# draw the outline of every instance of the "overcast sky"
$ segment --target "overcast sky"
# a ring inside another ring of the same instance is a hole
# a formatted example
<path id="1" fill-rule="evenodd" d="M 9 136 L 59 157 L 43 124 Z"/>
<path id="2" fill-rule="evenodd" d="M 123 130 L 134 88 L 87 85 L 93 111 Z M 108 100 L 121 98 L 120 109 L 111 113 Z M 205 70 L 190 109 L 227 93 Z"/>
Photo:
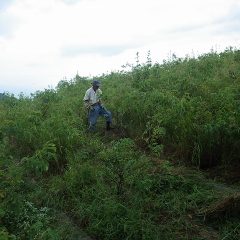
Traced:
<path id="1" fill-rule="evenodd" d="M 72 79 L 78 71 L 80 76 L 93 76 L 121 69 L 122 65 L 135 62 L 136 53 L 139 52 L 141 62 L 145 62 L 148 50 L 150 50 L 153 62 L 160 62 L 174 53 L 179 57 L 193 54 L 197 55 L 214 50 L 221 51 L 230 46 L 240 48 L 240 0 L 98 0 L 0 0 L 0 92 L 6 91 L 18 95 L 21 91 L 25 94 L 51 87 L 55 87 L 62 78 Z"/>

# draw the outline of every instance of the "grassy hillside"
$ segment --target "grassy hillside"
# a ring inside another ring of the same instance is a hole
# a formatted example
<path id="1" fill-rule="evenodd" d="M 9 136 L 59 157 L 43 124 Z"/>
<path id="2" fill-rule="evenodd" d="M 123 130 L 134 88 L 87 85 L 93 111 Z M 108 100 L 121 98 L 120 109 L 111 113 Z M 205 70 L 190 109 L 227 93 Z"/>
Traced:
<path id="1" fill-rule="evenodd" d="M 240 239 L 240 191 L 236 180 L 239 180 L 240 132 L 240 51 L 231 49 L 219 54 L 214 52 L 195 58 L 179 59 L 175 57 L 170 61 L 152 65 L 150 60 L 145 64 L 132 66 L 130 71 L 121 71 L 101 76 L 104 103 L 113 114 L 114 130 L 109 133 L 104 131 L 104 121 L 99 119 L 96 133 L 88 133 L 86 122 L 86 114 L 82 101 L 85 91 L 92 85 L 88 79 L 77 76 L 72 81 L 60 81 L 56 89 L 48 89 L 34 93 L 31 97 L 22 96 L 18 99 L 6 94 L 0 101 L 0 239 L 230 239 Z M 231 186 L 211 180 L 203 169 L 214 169 L 226 174 L 227 178 L 235 181 L 235 185 Z"/>

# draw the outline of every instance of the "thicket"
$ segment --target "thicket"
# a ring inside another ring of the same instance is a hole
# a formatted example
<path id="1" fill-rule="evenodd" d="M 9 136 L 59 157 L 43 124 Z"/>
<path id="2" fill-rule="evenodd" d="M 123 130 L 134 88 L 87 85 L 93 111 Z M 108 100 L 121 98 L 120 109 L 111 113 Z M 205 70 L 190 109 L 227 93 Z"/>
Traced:
<path id="1" fill-rule="evenodd" d="M 132 65 L 130 71 L 124 70 L 101 76 L 104 103 L 113 114 L 114 134 L 104 135 L 104 120 L 99 120 L 97 133 L 86 132 L 86 113 L 82 103 L 82 99 L 87 88 L 91 86 L 90 80 L 78 76 L 70 81 L 60 81 L 56 89 L 48 89 L 34 93 L 29 97 L 21 96 L 17 99 L 13 95 L 4 94 L 0 101 L 0 239 L 76 239 L 84 234 L 78 229 L 82 229 L 90 236 L 97 239 L 207 239 L 221 237 L 225 239 L 239 239 L 239 217 L 224 216 L 221 223 L 213 221 L 211 230 L 207 231 L 203 218 L 195 217 L 200 210 L 221 197 L 205 183 L 206 179 L 200 173 L 194 172 L 187 174 L 181 167 L 175 168 L 170 161 L 159 160 L 168 157 L 199 167 L 225 166 L 230 165 L 239 166 L 240 93 L 240 50 L 229 49 L 221 53 L 212 52 L 196 58 L 172 59 L 161 64 L 152 65 L 151 61 L 141 65 Z"/>
<path id="2" fill-rule="evenodd" d="M 170 153 L 186 162 L 187 161 L 204 168 L 219 165 L 239 164 L 239 151 L 240 113 L 239 109 L 240 103 L 240 51 L 230 49 L 220 53 L 212 52 L 201 56 L 197 58 L 188 58 L 180 59 L 174 56 L 170 61 L 166 61 L 162 64 L 156 64 L 152 65 L 148 63 L 135 67 L 129 72 L 113 73 L 103 78 L 106 95 L 108 104 L 115 115 L 117 126 L 121 126 L 127 130 L 130 136 L 148 146 L 150 150 L 158 155 L 165 153 Z"/>

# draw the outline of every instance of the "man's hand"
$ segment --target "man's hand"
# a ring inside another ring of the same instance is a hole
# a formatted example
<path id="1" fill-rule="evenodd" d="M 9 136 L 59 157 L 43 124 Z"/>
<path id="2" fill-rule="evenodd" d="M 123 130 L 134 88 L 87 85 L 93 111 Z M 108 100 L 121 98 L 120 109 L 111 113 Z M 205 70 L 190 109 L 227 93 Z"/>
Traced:
<path id="1" fill-rule="evenodd" d="M 90 103 L 88 102 L 90 101 L 84 101 L 84 106 L 86 109 L 90 109 L 91 107 Z"/>

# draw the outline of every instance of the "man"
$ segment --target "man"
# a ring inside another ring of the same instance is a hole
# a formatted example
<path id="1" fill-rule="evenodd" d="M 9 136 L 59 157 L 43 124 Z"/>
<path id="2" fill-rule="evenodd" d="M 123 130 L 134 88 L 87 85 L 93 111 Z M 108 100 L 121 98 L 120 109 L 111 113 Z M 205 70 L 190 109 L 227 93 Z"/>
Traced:
<path id="1" fill-rule="evenodd" d="M 112 120 L 112 116 L 110 111 L 106 111 L 108 110 L 103 106 L 101 102 L 101 98 L 102 92 L 99 87 L 100 87 L 100 83 L 98 80 L 94 80 L 92 83 L 92 87 L 87 90 L 83 99 L 85 107 L 88 109 L 88 117 L 89 129 L 94 131 L 97 121 L 98 116 L 104 116 L 106 120 L 106 130 L 110 130 L 112 128 L 110 127 Z"/>

